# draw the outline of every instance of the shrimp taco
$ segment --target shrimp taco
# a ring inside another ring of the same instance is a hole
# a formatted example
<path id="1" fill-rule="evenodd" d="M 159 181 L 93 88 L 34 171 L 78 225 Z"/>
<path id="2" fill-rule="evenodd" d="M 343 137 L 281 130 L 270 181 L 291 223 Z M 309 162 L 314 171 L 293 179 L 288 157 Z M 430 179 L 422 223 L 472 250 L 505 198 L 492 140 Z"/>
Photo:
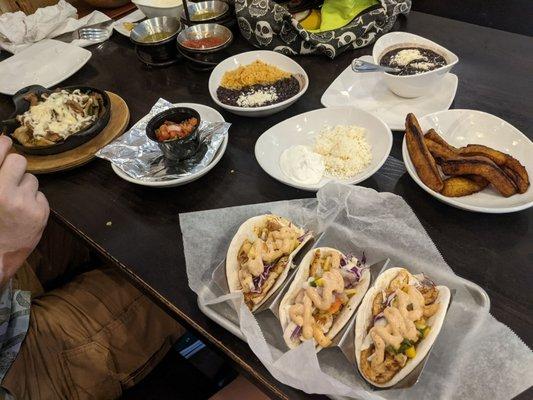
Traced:
<path id="1" fill-rule="evenodd" d="M 390 387 L 401 381 L 405 377 L 426 357 L 442 326 L 450 300 L 450 290 L 445 286 L 438 286 L 423 274 L 413 275 L 405 268 L 392 268 L 379 275 L 373 287 L 369 289 L 362 302 L 356 318 L 355 335 L 355 349 L 358 368 L 365 380 L 377 387 Z"/>
<path id="2" fill-rule="evenodd" d="M 241 225 L 229 246 L 226 259 L 226 275 L 230 292 L 243 292 L 245 302 L 251 311 L 257 310 L 282 284 L 287 277 L 294 256 L 312 236 L 312 234 L 297 226 L 287 219 L 274 215 L 261 215 L 249 219 Z"/>
<path id="3" fill-rule="evenodd" d="M 306 254 L 287 293 L 280 303 L 279 315 L 285 341 L 289 348 L 295 348 L 305 340 L 314 340 L 318 351 L 331 345 L 333 339 L 353 315 L 370 284 L 370 273 L 357 258 L 345 255 L 336 249 L 327 247 L 314 248 Z"/>

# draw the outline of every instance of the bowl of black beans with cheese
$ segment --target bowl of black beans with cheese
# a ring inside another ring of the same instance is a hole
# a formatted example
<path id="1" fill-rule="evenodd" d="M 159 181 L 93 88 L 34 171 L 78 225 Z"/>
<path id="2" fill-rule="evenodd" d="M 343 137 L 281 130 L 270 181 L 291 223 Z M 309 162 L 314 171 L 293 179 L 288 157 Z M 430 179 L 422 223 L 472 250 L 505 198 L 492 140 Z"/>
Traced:
<path id="1" fill-rule="evenodd" d="M 416 35 L 404 32 L 393 32 L 383 36 L 375 43 L 373 51 L 374 62 L 379 65 L 394 68 L 395 71 L 383 73 L 383 78 L 390 90 L 398 96 L 408 98 L 418 97 L 430 94 L 435 90 L 442 79 L 458 61 L 458 57 L 452 52 L 432 41 Z"/>

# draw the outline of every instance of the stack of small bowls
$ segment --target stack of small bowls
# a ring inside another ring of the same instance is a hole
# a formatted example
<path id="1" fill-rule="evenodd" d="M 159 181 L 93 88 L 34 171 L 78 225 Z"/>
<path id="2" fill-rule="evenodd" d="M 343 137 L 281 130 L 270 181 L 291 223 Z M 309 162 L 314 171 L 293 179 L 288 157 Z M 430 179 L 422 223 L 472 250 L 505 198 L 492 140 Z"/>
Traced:
<path id="1" fill-rule="evenodd" d="M 178 49 L 185 59 L 189 61 L 190 65 L 198 69 L 212 69 L 221 61 L 230 55 L 224 51 L 233 41 L 233 34 L 228 26 L 230 22 L 234 23 L 235 19 L 230 7 L 226 2 L 218 0 L 212 0 L 189 4 L 187 8 L 189 16 L 183 11 L 181 17 L 182 23 L 188 26 L 177 36 L 177 41 Z"/>
<path id="2" fill-rule="evenodd" d="M 235 23 L 235 18 L 229 4 L 221 0 L 210 0 L 208 1 L 203 1 L 195 3 L 189 3 L 187 8 L 188 12 L 188 19 L 185 9 L 181 12 L 181 22 L 188 26 L 207 23 L 215 23 L 229 27 L 233 26 Z"/>
<path id="3" fill-rule="evenodd" d="M 130 39 L 135 45 L 136 54 L 140 61 L 147 65 L 154 66 L 164 66 L 172 64 L 178 60 L 178 54 L 175 43 L 177 37 L 181 30 L 182 26 L 178 18 L 163 16 L 148 19 L 136 25 L 130 35 Z M 155 40 L 145 40 L 148 38 L 160 34 L 162 38 Z"/>

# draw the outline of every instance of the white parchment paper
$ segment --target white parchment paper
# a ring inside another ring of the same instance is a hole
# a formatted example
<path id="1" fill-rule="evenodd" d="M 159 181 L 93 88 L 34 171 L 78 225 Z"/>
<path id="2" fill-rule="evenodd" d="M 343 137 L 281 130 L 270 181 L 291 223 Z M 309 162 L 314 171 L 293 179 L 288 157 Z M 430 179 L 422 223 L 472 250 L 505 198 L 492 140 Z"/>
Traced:
<path id="1" fill-rule="evenodd" d="M 509 399 L 533 385 L 533 352 L 507 327 L 493 318 L 477 292 L 470 289 L 461 278 L 457 277 L 446 263 L 413 212 L 401 197 L 390 193 L 380 193 L 368 188 L 331 183 L 317 192 L 317 199 L 285 201 L 182 214 L 180 219 L 189 285 L 199 296 L 200 302 L 217 306 L 221 313 L 227 312 L 229 302 L 234 301 L 239 311 L 237 322 L 250 347 L 273 376 L 283 383 L 307 392 L 364 399 Z M 418 383 L 412 388 L 372 391 L 340 353 L 327 349 L 316 355 L 310 342 L 289 351 L 273 339 L 281 334 L 279 324 L 262 320 L 260 313 L 256 319 L 245 306 L 239 294 L 220 297 L 213 285 L 211 272 L 224 258 L 229 242 L 240 224 L 249 217 L 269 212 L 291 218 L 295 223 L 325 232 L 320 245 L 334 246 L 343 251 L 364 252 L 370 264 L 388 258 L 397 266 L 405 266 L 415 273 L 424 272 L 439 284 L 455 289 L 455 294 L 444 325 L 430 355 L 428 362 Z"/>

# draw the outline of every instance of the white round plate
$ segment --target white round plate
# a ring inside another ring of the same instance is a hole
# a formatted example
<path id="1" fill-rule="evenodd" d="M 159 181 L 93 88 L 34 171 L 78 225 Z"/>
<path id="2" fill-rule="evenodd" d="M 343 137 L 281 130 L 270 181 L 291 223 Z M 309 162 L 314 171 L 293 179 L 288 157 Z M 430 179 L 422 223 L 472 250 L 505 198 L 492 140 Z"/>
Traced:
<path id="1" fill-rule="evenodd" d="M 418 119 L 424 133 L 431 128 L 435 129 L 450 145 L 460 147 L 470 144 L 482 144 L 511 155 L 524 165 L 530 177 L 533 177 L 533 142 L 517 129 L 505 121 L 493 115 L 479 111 L 469 110 L 450 110 L 431 114 Z M 464 210 L 487 213 L 508 213 L 522 210 L 533 206 L 533 190 L 531 186 L 524 194 L 516 194 L 506 199 L 490 186 L 480 192 L 467 196 L 453 198 L 444 196 L 427 187 L 419 178 L 409 156 L 404 138 L 402 146 L 402 152 L 405 165 L 409 174 L 420 187 L 433 196 L 443 202 Z"/>
<path id="2" fill-rule="evenodd" d="M 400 97 L 391 92 L 383 78 L 383 74 L 379 72 L 369 73 L 354 73 L 349 65 L 332 83 L 322 95 L 321 102 L 325 107 L 333 107 L 347 105 L 352 105 L 374 114 L 380 118 L 393 130 L 404 130 L 405 117 L 409 112 L 419 116 L 449 109 L 455 97 L 458 84 L 458 77 L 451 73 L 446 74 L 438 85 L 436 89 L 424 96 L 410 99 Z M 365 56 L 358 58 L 364 61 L 374 62 L 372 56 Z"/>
<path id="3" fill-rule="evenodd" d="M 224 154 L 228 143 L 228 138 L 227 134 L 210 164 L 203 169 L 191 175 L 170 180 L 158 181 L 145 181 L 134 178 L 130 176 L 112 163 L 111 164 L 113 170 L 118 176 L 127 181 L 136 184 L 144 186 L 161 188 L 166 187 L 172 187 L 184 185 L 198 179 L 208 173 L 220 160 Z M 187 107 L 195 109 L 199 113 L 202 120 L 214 122 L 224 122 L 225 120 L 219 112 L 212 108 L 201 104 L 191 103 L 175 103 L 174 107 Z"/>
<path id="4" fill-rule="evenodd" d="M 305 190 L 316 191 L 332 180 L 349 184 L 356 184 L 370 177 L 383 165 L 391 150 L 393 140 L 391 130 L 377 117 L 367 112 L 352 106 L 328 108 L 319 109 L 298 115 L 277 124 L 262 134 L 257 141 L 255 147 L 255 155 L 258 162 L 265 172 L 274 178 L 290 186 Z M 295 182 L 283 173 L 279 164 L 280 157 L 284 150 L 294 145 L 302 144 L 312 147 L 316 137 L 323 128 L 336 125 L 355 125 L 366 129 L 366 138 L 372 148 L 372 160 L 370 165 L 362 172 L 349 179 L 340 179 L 325 177 L 316 185 L 303 185 Z"/>
<path id="5" fill-rule="evenodd" d="M 126 29 L 124 26 L 124 22 L 129 22 L 133 23 L 138 22 L 144 19 L 145 17 L 144 13 L 138 9 L 118 20 L 113 24 L 113 28 L 119 33 L 127 37 L 130 37 L 131 30 Z"/>
<path id="6" fill-rule="evenodd" d="M 216 104 L 230 112 L 239 115 L 251 117 L 261 117 L 271 115 L 287 108 L 299 99 L 307 91 L 309 79 L 304 69 L 296 62 L 290 58 L 282 54 L 273 51 L 261 50 L 257 50 L 238 54 L 227 58 L 216 66 L 211 73 L 208 86 L 211 97 Z M 260 60 L 268 64 L 276 66 L 282 70 L 290 73 L 296 75 L 300 83 L 300 91 L 292 97 L 284 101 L 271 105 L 259 107 L 240 107 L 227 105 L 219 101 L 216 93 L 225 72 L 236 69 L 241 66 L 247 65 L 257 60 Z"/>

